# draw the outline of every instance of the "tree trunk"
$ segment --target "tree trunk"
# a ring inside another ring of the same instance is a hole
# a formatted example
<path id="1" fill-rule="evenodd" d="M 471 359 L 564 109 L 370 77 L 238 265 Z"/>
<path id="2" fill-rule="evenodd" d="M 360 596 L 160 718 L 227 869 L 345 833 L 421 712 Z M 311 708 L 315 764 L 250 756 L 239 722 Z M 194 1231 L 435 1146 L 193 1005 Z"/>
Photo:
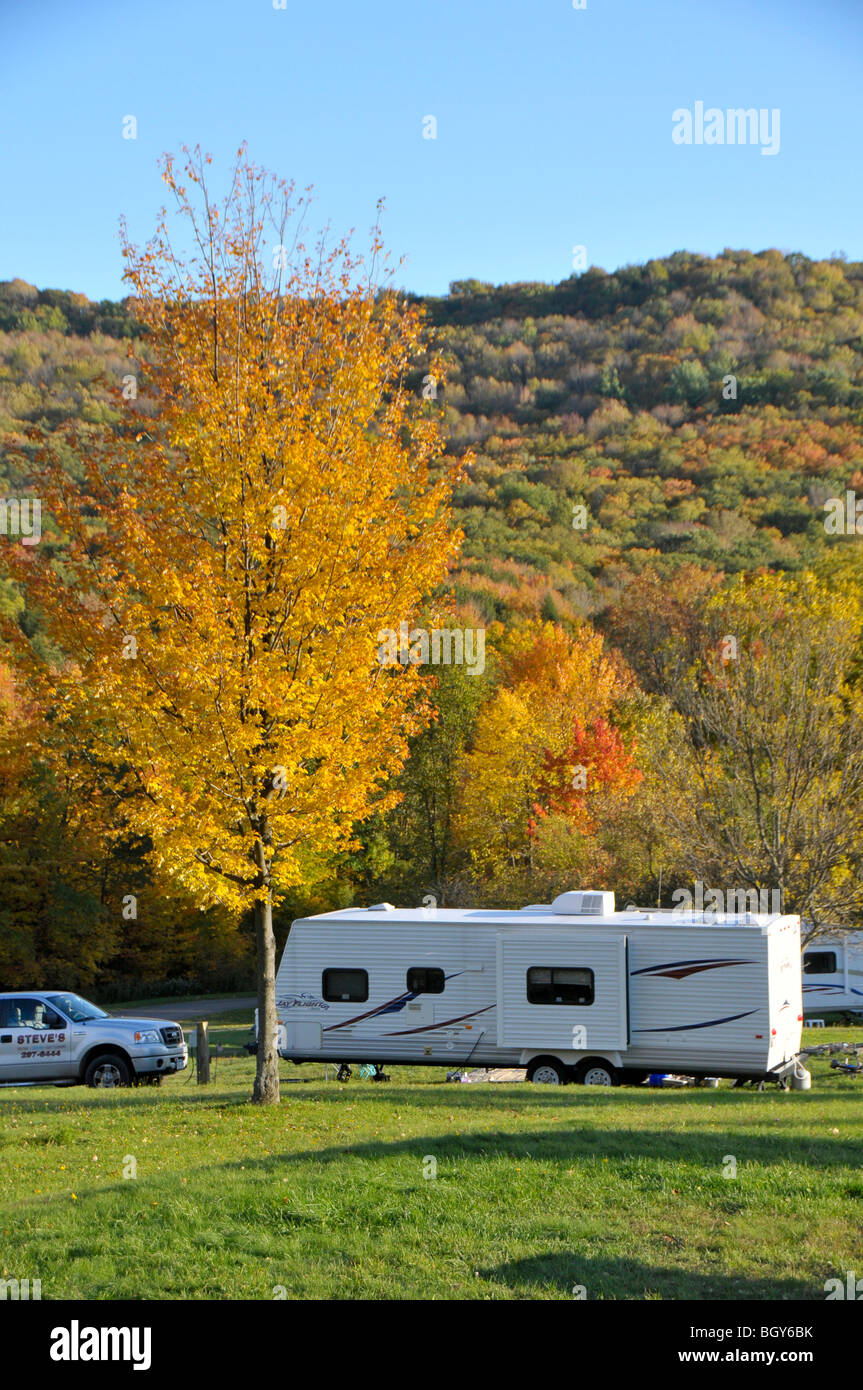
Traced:
<path id="1" fill-rule="evenodd" d="M 265 900 L 258 901 L 255 906 L 256 965 L 258 1008 L 257 1063 L 252 1100 L 262 1104 L 278 1104 L 280 1099 L 278 1060 L 276 1044 L 277 1015 L 275 1000 L 275 941 L 272 924 L 272 890 L 267 886 Z"/>

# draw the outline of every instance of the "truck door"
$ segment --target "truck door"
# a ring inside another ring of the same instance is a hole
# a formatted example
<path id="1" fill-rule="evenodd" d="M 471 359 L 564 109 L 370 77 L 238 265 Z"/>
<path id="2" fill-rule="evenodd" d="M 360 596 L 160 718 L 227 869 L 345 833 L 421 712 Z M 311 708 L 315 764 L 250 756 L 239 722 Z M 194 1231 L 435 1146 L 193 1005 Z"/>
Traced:
<path id="1" fill-rule="evenodd" d="M 0 999 L 0 1083 L 13 1081 L 19 1079 L 14 1070 L 14 1063 L 18 1061 L 16 1036 L 13 1032 L 11 1024 L 14 1011 L 11 1002 L 5 999 Z"/>
<path id="2" fill-rule="evenodd" d="M 51 1006 L 37 998 L 14 997 L 0 1000 L 0 1081 L 21 1083 L 49 1079 L 60 1079 L 69 1075 L 70 1038 L 68 1024 Z"/>

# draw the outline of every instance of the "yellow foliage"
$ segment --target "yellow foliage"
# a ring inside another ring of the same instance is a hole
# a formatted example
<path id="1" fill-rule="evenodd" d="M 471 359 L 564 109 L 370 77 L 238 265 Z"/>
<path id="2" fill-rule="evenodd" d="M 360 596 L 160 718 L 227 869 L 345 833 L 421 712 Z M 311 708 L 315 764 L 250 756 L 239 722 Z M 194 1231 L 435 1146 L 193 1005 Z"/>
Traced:
<path id="1" fill-rule="evenodd" d="M 124 247 L 137 318 L 146 326 L 147 362 L 136 363 L 140 412 L 121 435 L 94 427 L 79 441 L 87 515 L 56 457 L 44 458 L 34 486 L 66 542 L 62 573 L 48 562 L 48 549 L 18 559 L 17 572 L 66 664 L 35 667 L 42 697 L 90 763 L 112 768 L 129 827 L 152 838 L 158 863 L 203 902 L 218 901 L 237 908 L 301 881 L 303 846 L 327 853 L 349 841 L 352 824 L 388 804 L 379 788 L 404 760 L 408 737 L 425 719 L 422 678 L 415 667 L 386 669 L 377 660 L 380 632 L 410 620 L 444 576 L 459 541 L 451 526 L 450 495 L 459 468 L 442 454 L 436 418 L 403 384 L 421 343 L 418 314 L 392 293 L 378 293 L 343 245 L 317 255 L 298 245 L 288 268 L 267 270 L 266 235 L 290 243 L 291 191 L 242 162 L 224 207 L 188 196 L 168 159 L 165 178 L 193 227 L 201 255 L 185 263 L 176 259 L 164 224 L 144 251 Z M 204 184 L 200 156 L 185 171 L 192 186 Z"/>
<path id="2" fill-rule="evenodd" d="M 530 831 L 538 785 L 546 755 L 561 756 L 572 741 L 574 720 L 587 727 L 608 715 L 615 703 L 633 692 L 632 678 L 603 648 L 603 637 L 585 624 L 573 637 L 554 624 L 528 624 L 505 637 L 501 650 L 502 684 L 478 715 L 472 748 L 464 757 L 460 771 L 461 785 L 454 832 L 459 845 L 467 851 L 477 872 L 489 876 L 503 866 L 534 865 L 537 844 Z"/>

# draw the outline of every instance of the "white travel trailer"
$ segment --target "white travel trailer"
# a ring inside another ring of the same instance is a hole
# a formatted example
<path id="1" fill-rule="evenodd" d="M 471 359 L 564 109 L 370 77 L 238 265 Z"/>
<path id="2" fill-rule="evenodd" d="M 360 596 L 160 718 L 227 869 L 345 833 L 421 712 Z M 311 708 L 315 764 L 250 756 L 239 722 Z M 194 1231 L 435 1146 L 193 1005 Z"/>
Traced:
<path id="1" fill-rule="evenodd" d="M 612 892 L 566 892 L 549 906 L 533 905 L 517 910 L 396 909 L 389 904 L 335 911 L 294 922 L 275 980 L 280 1054 L 295 1062 L 316 1061 L 526 1067 L 528 1079 L 553 1083 L 612 1084 L 643 1079 L 653 1071 L 783 1082 L 794 1069 L 801 1041 L 802 1013 L 799 917 L 616 909 Z"/>
<path id="2" fill-rule="evenodd" d="M 863 1012 L 863 933 L 852 933 L 840 938 L 826 937 L 814 938 L 803 952 L 803 993 L 804 1011 L 807 1015 L 837 1011 Z"/>

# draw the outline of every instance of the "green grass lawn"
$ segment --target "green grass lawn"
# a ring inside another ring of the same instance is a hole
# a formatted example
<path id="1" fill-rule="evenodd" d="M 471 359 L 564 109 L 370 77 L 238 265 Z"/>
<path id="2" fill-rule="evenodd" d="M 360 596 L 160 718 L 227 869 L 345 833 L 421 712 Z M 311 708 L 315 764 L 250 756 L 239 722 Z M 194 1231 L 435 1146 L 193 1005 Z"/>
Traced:
<path id="1" fill-rule="evenodd" d="M 710 1090 L 671 1091 L 444 1083 L 444 1069 L 392 1069 L 390 1083 L 324 1081 L 323 1067 L 282 1064 L 283 1100 L 278 1110 L 248 1104 L 255 1060 L 240 1055 L 214 1058 L 214 1082 L 204 1089 L 185 1075 L 153 1087 L 99 1094 L 81 1089 L 12 1089 L 0 1091 L 0 1277 L 41 1278 L 43 1298 L 272 1298 L 280 1285 L 290 1298 L 569 1298 L 583 1284 L 588 1299 L 824 1299 L 824 1280 L 863 1269 L 863 1079 L 840 1075 L 818 1060 L 810 1093 Z M 249 1036 L 240 1019 L 211 1029 L 212 1040 L 231 1045 Z M 863 1038 L 863 1031 L 844 1028 L 807 1033 L 807 1042 Z"/>

